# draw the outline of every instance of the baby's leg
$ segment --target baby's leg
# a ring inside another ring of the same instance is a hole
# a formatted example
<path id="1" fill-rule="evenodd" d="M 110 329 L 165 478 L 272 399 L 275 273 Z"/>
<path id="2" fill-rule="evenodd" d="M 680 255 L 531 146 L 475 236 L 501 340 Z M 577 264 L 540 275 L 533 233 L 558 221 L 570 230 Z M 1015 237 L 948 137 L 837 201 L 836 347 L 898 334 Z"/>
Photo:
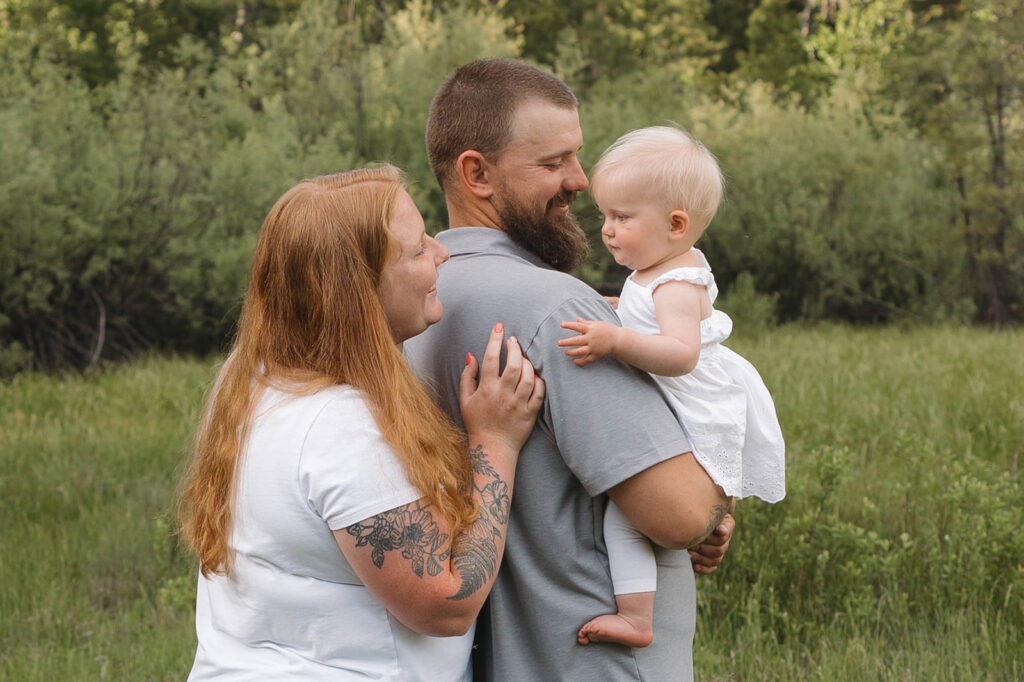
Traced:
<path id="1" fill-rule="evenodd" d="M 621 643 L 633 647 L 646 647 L 653 641 L 653 613 L 656 583 L 656 564 L 653 550 L 648 539 L 631 525 L 627 517 L 610 501 L 605 515 L 604 530 L 614 591 L 616 596 L 617 613 L 598 616 L 583 626 L 578 633 L 578 643 L 583 644 L 606 641 Z"/>

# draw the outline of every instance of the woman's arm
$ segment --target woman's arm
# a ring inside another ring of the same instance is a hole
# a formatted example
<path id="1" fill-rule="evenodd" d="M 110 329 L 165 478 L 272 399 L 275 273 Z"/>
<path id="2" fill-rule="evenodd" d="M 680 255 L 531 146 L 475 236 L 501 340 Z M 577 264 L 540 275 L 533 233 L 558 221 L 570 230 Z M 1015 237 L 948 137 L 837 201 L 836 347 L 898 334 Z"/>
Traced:
<path id="1" fill-rule="evenodd" d="M 562 327 L 577 332 L 577 336 L 559 340 L 559 346 L 568 347 L 566 354 L 574 358 L 575 364 L 583 366 L 605 355 L 613 355 L 624 362 L 650 373 L 665 376 L 679 376 L 690 372 L 696 366 L 700 352 L 701 299 L 706 295 L 706 289 L 688 282 L 674 281 L 661 284 L 653 294 L 656 314 L 661 334 L 645 334 L 604 321 L 592 321 L 579 319 L 575 322 L 563 322 Z"/>
<path id="2" fill-rule="evenodd" d="M 480 370 L 480 383 L 476 385 L 477 361 L 469 355 L 461 384 L 461 407 L 468 434 L 473 472 L 473 496 L 479 505 L 479 518 L 453 539 L 447 524 L 425 497 L 333 532 L 340 549 L 361 580 L 401 622 L 418 632 L 435 636 L 450 636 L 465 633 L 477 615 L 495 579 L 503 553 L 518 452 L 531 431 L 546 389 L 513 337 L 509 339 L 505 371 L 498 375 L 499 351 L 503 334 L 499 326 L 491 334 Z"/>

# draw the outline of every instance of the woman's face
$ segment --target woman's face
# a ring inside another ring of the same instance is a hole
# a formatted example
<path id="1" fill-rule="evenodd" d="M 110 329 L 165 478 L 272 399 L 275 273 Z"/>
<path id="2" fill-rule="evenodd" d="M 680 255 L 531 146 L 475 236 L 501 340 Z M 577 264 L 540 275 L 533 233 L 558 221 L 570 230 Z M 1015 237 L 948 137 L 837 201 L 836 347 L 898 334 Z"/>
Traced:
<path id="1" fill-rule="evenodd" d="M 449 258 L 449 251 L 426 233 L 422 217 L 409 195 L 403 190 L 399 197 L 390 229 L 396 249 L 391 253 L 387 264 L 382 271 L 378 294 L 395 341 L 400 342 L 419 334 L 442 318 L 443 308 L 436 291 L 437 267 Z"/>

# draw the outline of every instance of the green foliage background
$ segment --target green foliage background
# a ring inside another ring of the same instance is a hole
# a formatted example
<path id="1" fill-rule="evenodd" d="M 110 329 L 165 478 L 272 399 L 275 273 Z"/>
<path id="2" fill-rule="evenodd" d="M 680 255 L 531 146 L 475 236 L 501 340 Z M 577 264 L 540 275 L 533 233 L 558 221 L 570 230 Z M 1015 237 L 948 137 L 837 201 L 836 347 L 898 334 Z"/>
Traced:
<path id="1" fill-rule="evenodd" d="M 703 241 L 728 302 L 752 313 L 751 325 L 820 318 L 860 323 L 956 321 L 1015 325 L 1024 314 L 1024 214 L 1022 120 L 1024 9 L 1009 0 L 835 2 L 774 0 L 697 0 L 592 2 L 271 0 L 263 3 L 178 0 L 155 2 L 0 0 L 0 375 L 26 368 L 89 367 L 152 348 L 205 352 L 223 347 L 237 313 L 253 244 L 264 214 L 278 194 L 302 177 L 386 160 L 408 169 L 414 195 L 433 232 L 445 225 L 444 202 L 427 168 L 422 139 L 429 99 L 444 75 L 461 63 L 487 55 L 520 56 L 551 70 L 571 84 L 580 96 L 588 168 L 607 144 L 628 129 L 671 121 L 692 130 L 718 155 L 728 180 L 726 203 Z M 614 292 L 625 275 L 600 248 L 579 274 L 603 292 Z M 592 235 L 600 226 L 586 196 L 576 205 Z"/>

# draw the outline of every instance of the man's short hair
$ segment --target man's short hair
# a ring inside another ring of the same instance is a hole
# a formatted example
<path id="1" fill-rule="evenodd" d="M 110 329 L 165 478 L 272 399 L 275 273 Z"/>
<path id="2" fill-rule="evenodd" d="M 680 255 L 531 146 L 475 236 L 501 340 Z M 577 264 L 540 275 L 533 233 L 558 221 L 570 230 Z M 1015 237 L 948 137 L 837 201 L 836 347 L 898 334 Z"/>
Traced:
<path id="1" fill-rule="evenodd" d="M 457 69 L 444 80 L 433 99 L 426 128 L 426 146 L 432 170 L 443 190 L 453 173 L 455 162 L 464 151 L 475 150 L 491 161 L 497 161 L 511 137 L 514 118 L 518 106 L 528 100 L 537 99 L 565 109 L 577 109 L 578 102 L 571 90 L 558 78 L 522 61 L 506 58 L 489 58 L 472 62 Z"/>

